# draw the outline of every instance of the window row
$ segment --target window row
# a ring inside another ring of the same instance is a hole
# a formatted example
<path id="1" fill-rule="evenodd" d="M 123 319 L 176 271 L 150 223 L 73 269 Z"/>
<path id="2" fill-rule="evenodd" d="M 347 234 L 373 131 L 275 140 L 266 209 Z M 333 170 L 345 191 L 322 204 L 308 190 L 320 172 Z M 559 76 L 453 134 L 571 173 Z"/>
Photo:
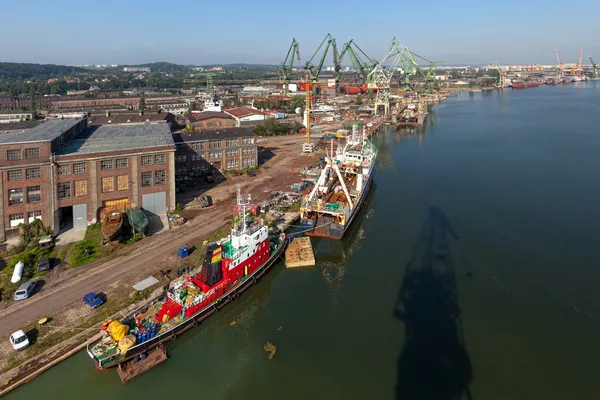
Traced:
<path id="1" fill-rule="evenodd" d="M 143 166 L 155 164 L 162 164 L 166 162 L 166 158 L 165 154 L 157 154 L 155 155 L 145 155 L 140 157 L 141 159 L 141 165 Z"/>
<path id="2" fill-rule="evenodd" d="M 6 160 L 11 161 L 20 160 L 24 158 L 27 159 L 36 159 L 40 158 L 40 148 L 28 148 L 24 150 L 20 149 L 11 150 L 7 150 L 6 155 Z"/>
<path id="3" fill-rule="evenodd" d="M 25 194 L 26 192 L 27 203 L 36 203 L 41 202 L 41 188 L 40 184 L 35 186 L 29 186 L 24 189 L 22 188 L 8 189 L 8 200 L 9 206 L 16 205 L 25 204 Z"/>
<path id="4" fill-rule="evenodd" d="M 243 154 L 254 154 L 255 152 L 255 148 L 253 147 L 245 147 L 247 148 L 243 148 Z"/>
<path id="5" fill-rule="evenodd" d="M 243 166 L 246 167 L 251 167 L 256 165 L 255 160 L 254 158 L 244 158 L 243 161 Z"/>
<path id="6" fill-rule="evenodd" d="M 102 160 L 100 162 L 100 168 L 103 172 L 104 171 L 115 169 L 115 165 L 116 165 L 116 169 L 121 169 L 128 168 L 128 159 L 126 158 L 116 158 L 118 159 Z"/>
<path id="7" fill-rule="evenodd" d="M 18 181 L 23 179 L 23 171 L 24 170 L 21 169 L 17 170 L 11 170 L 7 171 L 7 180 L 10 181 Z M 25 175 L 26 179 L 30 179 L 39 178 L 40 176 L 40 170 L 39 166 L 34 168 L 29 168 L 25 169 Z"/>
<path id="8" fill-rule="evenodd" d="M 86 172 L 86 164 L 84 161 L 83 163 L 79 163 L 60 165 L 58 168 L 58 175 L 64 175 L 77 174 L 81 174 Z"/>
<path id="9" fill-rule="evenodd" d="M 235 168 L 239 168 L 239 160 L 237 159 L 235 160 L 228 160 L 226 164 L 226 168 L 229 169 Z"/>
<path id="10" fill-rule="evenodd" d="M 161 185 L 166 184 L 166 170 L 158 170 L 153 172 L 142 172 L 141 177 L 141 186 L 146 187 L 154 185 Z"/>
<path id="11" fill-rule="evenodd" d="M 65 199 L 73 197 L 72 187 L 74 190 L 74 197 L 87 196 L 87 180 L 79 180 L 81 181 L 67 182 L 61 182 L 57 184 L 57 195 L 58 199 Z"/>
<path id="12" fill-rule="evenodd" d="M 121 175 L 123 176 L 102 177 L 102 193 L 112 192 L 116 189 L 117 191 L 126 190 L 129 188 L 129 175 Z M 116 188 L 115 185 L 115 179 L 116 181 Z"/>
<path id="13" fill-rule="evenodd" d="M 9 217 L 10 226 L 11 228 L 16 227 L 20 224 L 25 222 L 24 217 L 24 213 L 17 213 L 13 214 L 10 214 Z M 30 211 L 27 213 L 28 219 L 28 223 L 30 223 L 34 221 L 32 220 L 38 219 L 42 219 L 42 214 L 41 210 L 33 210 L 35 211 Z"/>

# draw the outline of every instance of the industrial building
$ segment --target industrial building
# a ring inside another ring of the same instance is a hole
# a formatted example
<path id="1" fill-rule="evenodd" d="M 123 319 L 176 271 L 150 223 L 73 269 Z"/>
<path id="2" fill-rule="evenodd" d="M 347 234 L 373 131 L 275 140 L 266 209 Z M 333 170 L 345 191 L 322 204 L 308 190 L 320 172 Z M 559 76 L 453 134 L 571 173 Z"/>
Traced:
<path id="1" fill-rule="evenodd" d="M 175 148 L 168 124 L 164 122 L 153 124 L 88 126 L 87 118 L 46 121 L 30 129 L 0 134 L 0 168 L 2 172 L 0 206 L 0 241 L 17 234 L 19 224 L 39 219 L 56 232 L 71 227 L 85 227 L 90 223 L 97 221 L 100 209 L 104 207 L 123 209 L 134 206 L 141 206 L 149 213 L 160 214 L 175 206 L 174 154 Z"/>
<path id="2" fill-rule="evenodd" d="M 247 107 L 239 107 L 225 110 L 224 112 L 234 118 L 236 123 L 236 127 L 248 127 L 255 126 L 259 123 L 265 119 L 265 115 L 261 112 L 255 109 Z"/>
<path id="3" fill-rule="evenodd" d="M 183 175 L 194 174 L 214 168 L 220 170 L 242 169 L 258 165 L 258 154 L 256 140 L 257 135 L 250 128 L 232 128 L 221 130 L 213 130 L 198 132 L 182 132 L 173 135 L 176 146 L 175 165 L 176 175 Z"/>
<path id="4" fill-rule="evenodd" d="M 189 118 L 190 123 L 198 130 L 203 130 L 226 129 L 236 127 L 236 120 L 230 115 L 223 112 L 204 111 L 197 113 L 193 113 Z"/>

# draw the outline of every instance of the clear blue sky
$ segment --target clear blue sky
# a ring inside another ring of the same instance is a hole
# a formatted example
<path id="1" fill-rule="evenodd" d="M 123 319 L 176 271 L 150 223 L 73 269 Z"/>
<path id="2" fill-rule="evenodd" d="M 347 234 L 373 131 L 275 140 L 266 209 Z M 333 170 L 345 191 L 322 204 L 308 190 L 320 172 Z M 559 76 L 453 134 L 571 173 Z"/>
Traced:
<path id="1" fill-rule="evenodd" d="M 432 60 L 442 60 L 450 64 L 482 64 L 497 60 L 501 63 L 555 63 L 555 49 L 557 45 L 565 62 L 576 62 L 583 46 L 585 63 L 591 53 L 600 62 L 599 28 L 600 0 L 582 0 L 576 3 L 539 1 L 451 1 L 438 0 L 403 2 L 397 0 L 361 1 L 336 0 L 320 1 L 308 0 L 300 1 L 180 0 L 176 1 L 92 0 L 3 0 L 0 28 L 0 61 L 34 62 L 64 64 L 130 64 L 159 61 L 201 65 L 206 64 L 239 62 L 276 64 L 283 60 L 293 37 L 300 42 L 302 63 L 308 60 L 328 31 L 335 37 L 340 48 L 348 39 L 353 39 L 372 57 L 379 59 L 384 55 L 390 39 L 395 36 L 413 51 Z"/>

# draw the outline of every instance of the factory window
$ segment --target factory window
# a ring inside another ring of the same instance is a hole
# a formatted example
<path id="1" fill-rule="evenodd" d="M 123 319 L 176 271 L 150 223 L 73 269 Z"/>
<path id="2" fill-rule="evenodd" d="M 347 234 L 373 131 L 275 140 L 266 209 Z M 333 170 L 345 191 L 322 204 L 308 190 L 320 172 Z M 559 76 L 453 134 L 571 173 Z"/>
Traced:
<path id="1" fill-rule="evenodd" d="M 21 150 L 7 150 L 7 160 L 11 161 L 18 160 L 22 159 L 22 154 Z"/>
<path id="2" fill-rule="evenodd" d="M 14 205 L 23 204 L 24 200 L 23 189 L 21 188 L 17 188 L 19 189 L 10 189 L 8 190 L 9 200 L 9 205 Z"/>
<path id="3" fill-rule="evenodd" d="M 127 168 L 128 166 L 128 159 L 126 158 L 118 158 L 120 159 L 116 159 L 116 168 L 119 169 Z"/>
<path id="4" fill-rule="evenodd" d="M 77 163 L 73 164 L 73 174 L 78 174 L 85 173 L 86 171 L 86 164 L 84 163 Z"/>
<path id="5" fill-rule="evenodd" d="M 215 141 L 210 141 L 210 148 L 221 148 L 222 146 L 222 142 L 219 140 Z"/>
<path id="6" fill-rule="evenodd" d="M 26 171 L 26 177 L 27 179 L 38 178 L 40 177 L 40 168 L 27 168 Z"/>
<path id="7" fill-rule="evenodd" d="M 153 163 L 153 159 L 151 155 L 147 155 L 145 156 L 141 156 L 141 165 L 143 166 L 150 165 Z"/>
<path id="8" fill-rule="evenodd" d="M 191 160 L 194 161 L 200 161 L 201 159 L 201 155 L 199 154 L 192 154 L 191 156 Z"/>
<path id="9" fill-rule="evenodd" d="M 71 166 L 69 165 L 60 165 L 58 168 L 58 175 L 69 175 L 71 172 Z"/>
<path id="10" fill-rule="evenodd" d="M 87 195 L 87 181 L 83 180 L 79 180 L 81 181 L 75 181 L 75 195 L 76 197 L 85 196 Z"/>
<path id="11" fill-rule="evenodd" d="M 187 155 L 183 154 L 185 155 L 177 155 L 176 157 L 176 161 L 179 162 L 186 162 L 187 160 Z"/>
<path id="12" fill-rule="evenodd" d="M 17 227 L 20 223 L 24 223 L 24 218 L 23 220 L 24 214 L 22 213 L 15 213 L 17 214 L 13 214 L 9 215 L 10 227 Z"/>
<path id="13" fill-rule="evenodd" d="M 41 200 L 41 188 L 40 184 L 35 186 L 31 186 L 27 187 L 27 203 L 33 203 L 40 202 Z"/>
<path id="14" fill-rule="evenodd" d="M 237 145 L 237 139 L 227 139 L 226 144 L 227 147 L 229 147 Z"/>
<path id="15" fill-rule="evenodd" d="M 195 150 L 201 150 L 203 149 L 203 145 L 200 141 L 200 143 L 193 143 L 192 145 L 192 149 Z"/>
<path id="16" fill-rule="evenodd" d="M 57 184 L 57 196 L 59 199 L 63 199 L 70 198 L 71 196 L 71 187 L 70 182 L 62 182 Z"/>
<path id="17" fill-rule="evenodd" d="M 152 186 L 153 175 L 152 172 L 142 172 L 141 177 L 141 186 L 143 187 Z"/>
<path id="18" fill-rule="evenodd" d="M 115 190 L 114 183 L 114 177 L 103 177 L 102 180 L 102 192 L 106 193 L 107 192 L 112 192 Z"/>
<path id="19" fill-rule="evenodd" d="M 8 181 L 17 181 L 22 179 L 22 170 L 9 170 L 7 174 L 7 177 Z"/>
<path id="20" fill-rule="evenodd" d="M 101 164 L 101 170 L 105 171 L 106 170 L 112 170 L 113 168 L 113 160 L 102 160 L 100 166 Z"/>
<path id="21" fill-rule="evenodd" d="M 128 188 L 129 182 L 128 175 L 117 176 L 117 190 L 127 190 Z"/>
<path id="22" fill-rule="evenodd" d="M 155 171 L 155 185 L 162 185 L 166 183 L 166 170 L 157 170 L 159 171 Z"/>
<path id="23" fill-rule="evenodd" d="M 227 150 L 227 156 L 237 156 L 238 154 L 238 150 L 236 149 L 232 150 Z"/>
<path id="24" fill-rule="evenodd" d="M 35 159 L 40 158 L 40 149 L 38 148 L 28 148 L 30 149 L 25 149 L 25 158 L 28 159 Z"/>
<path id="25" fill-rule="evenodd" d="M 158 154 L 154 156 L 154 160 L 155 164 L 161 164 L 165 163 L 165 154 Z"/>
<path id="26" fill-rule="evenodd" d="M 35 219 L 41 219 L 41 210 L 34 210 L 36 211 L 32 211 L 28 212 L 28 222 L 30 223 Z"/>

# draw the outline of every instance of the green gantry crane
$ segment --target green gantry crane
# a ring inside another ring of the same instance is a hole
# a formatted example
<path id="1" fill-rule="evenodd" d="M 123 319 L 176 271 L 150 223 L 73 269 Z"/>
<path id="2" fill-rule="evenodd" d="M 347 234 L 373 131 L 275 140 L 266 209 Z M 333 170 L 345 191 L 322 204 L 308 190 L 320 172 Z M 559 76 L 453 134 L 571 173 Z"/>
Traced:
<path id="1" fill-rule="evenodd" d="M 437 92 L 435 83 L 435 79 L 434 70 L 436 66 L 443 63 L 443 61 L 432 61 L 425 58 L 411 51 L 411 54 L 415 57 L 420 59 L 428 63 L 428 67 L 427 74 L 417 67 L 419 73 L 424 77 L 425 81 L 425 93 L 433 93 Z"/>
<path id="2" fill-rule="evenodd" d="M 358 71 L 361 86 L 362 85 L 373 79 L 370 79 L 370 73 L 375 67 L 378 63 L 378 61 L 371 59 L 353 40 L 349 40 L 351 41 L 345 43 L 339 57 L 340 63 L 347 52 L 349 55 L 354 69 Z M 358 55 L 362 54 L 364 60 Z"/>
<path id="3" fill-rule="evenodd" d="M 290 75 L 293 68 L 293 64 L 295 59 L 300 60 L 300 55 L 299 44 L 294 37 L 292 43 L 289 49 L 284 61 L 280 63 L 280 68 L 279 72 L 280 78 L 280 83 L 284 85 L 284 90 L 287 94 L 288 84 L 290 80 Z"/>
<path id="4" fill-rule="evenodd" d="M 327 35 L 310 59 L 305 63 L 305 69 L 308 70 L 309 79 L 314 83 L 316 83 L 319 75 L 320 75 L 324 62 L 330 47 L 333 49 L 333 58 L 334 74 L 336 89 L 336 93 L 339 89 L 340 73 L 341 68 L 340 63 L 339 56 L 335 39 L 329 32 Z M 325 44 L 324 50 L 318 65 L 313 65 L 313 60 L 324 46 Z M 316 85 L 313 85 L 313 91 L 316 91 Z"/>
<path id="5" fill-rule="evenodd" d="M 599 75 L 598 72 L 600 69 L 597 64 L 595 64 L 591 56 L 589 56 L 589 58 L 593 68 L 593 77 L 597 77 Z"/>

